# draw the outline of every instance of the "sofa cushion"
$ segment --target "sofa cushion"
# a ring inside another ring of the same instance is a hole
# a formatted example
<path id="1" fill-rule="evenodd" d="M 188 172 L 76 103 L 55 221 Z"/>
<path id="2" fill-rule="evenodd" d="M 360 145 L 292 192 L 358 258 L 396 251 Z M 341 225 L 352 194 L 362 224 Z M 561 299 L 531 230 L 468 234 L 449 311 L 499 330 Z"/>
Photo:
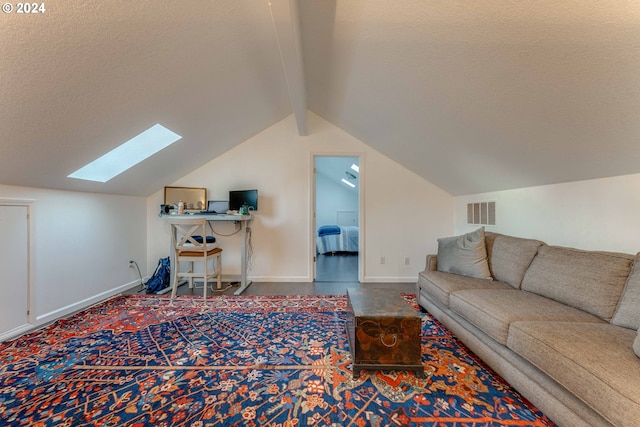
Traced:
<path id="1" fill-rule="evenodd" d="M 487 244 L 488 257 L 489 267 L 492 274 L 495 279 L 509 284 L 515 289 L 519 289 L 524 276 L 527 269 L 536 255 L 539 247 L 545 243 L 537 240 L 520 238 L 498 234 L 494 237 L 491 245 Z"/>
<path id="2" fill-rule="evenodd" d="M 640 388 L 637 383 L 640 376 L 640 358 L 636 357 L 631 349 L 636 332 L 607 323 L 539 322 L 514 322 L 509 331 L 508 347 L 525 359 L 529 361 L 576 395 L 616 426 L 640 426 Z"/>
<path id="3" fill-rule="evenodd" d="M 630 274 L 627 279 L 623 293 L 615 313 L 611 321 L 613 324 L 633 329 L 640 329 L 640 254 L 637 254 Z"/>
<path id="4" fill-rule="evenodd" d="M 475 326 L 500 343 L 506 345 L 510 325 L 514 322 L 523 320 L 532 321 L 539 320 L 558 321 L 593 322 L 603 323 L 603 321 L 597 317 L 582 311 L 548 299 L 539 295 L 510 288 L 510 290 L 468 290 L 456 291 L 450 295 L 450 308 Z"/>
<path id="5" fill-rule="evenodd" d="M 443 305 L 448 307 L 451 293 L 456 291 L 468 289 L 512 289 L 511 286 L 503 282 L 472 278 L 459 275 L 434 271 L 424 271 L 419 274 L 417 285 L 428 294 Z"/>
<path id="6" fill-rule="evenodd" d="M 486 279 L 492 279 L 488 266 L 484 233 L 484 227 L 473 232 L 458 236 L 443 238 L 438 239 L 438 246 L 437 267 L 438 271 L 452 273 L 465 276 Z"/>
<path id="7" fill-rule="evenodd" d="M 609 252 L 584 251 L 576 249 L 543 245 L 538 248 L 538 253 L 525 274 L 521 288 L 523 289 L 588 312 L 609 321 L 615 312 L 616 308 L 634 259 L 633 255 Z"/>

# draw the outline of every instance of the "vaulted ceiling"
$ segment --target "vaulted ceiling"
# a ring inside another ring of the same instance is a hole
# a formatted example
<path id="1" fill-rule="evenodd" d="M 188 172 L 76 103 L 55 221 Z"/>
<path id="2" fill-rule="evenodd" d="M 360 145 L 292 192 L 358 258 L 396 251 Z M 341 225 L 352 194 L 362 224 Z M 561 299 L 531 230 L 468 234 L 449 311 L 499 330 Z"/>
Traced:
<path id="1" fill-rule="evenodd" d="M 305 133 L 304 106 L 453 195 L 457 195 L 636 173 L 640 171 L 640 2 L 580 0 L 558 1 L 324 0 L 145 0 L 68 0 L 45 2 L 46 12 L 37 14 L 3 13 L 0 17 L 0 184 L 147 196 L 294 112 L 301 133 Z M 158 122 L 184 137 L 177 143 L 105 184 L 73 180 L 66 175 Z"/>

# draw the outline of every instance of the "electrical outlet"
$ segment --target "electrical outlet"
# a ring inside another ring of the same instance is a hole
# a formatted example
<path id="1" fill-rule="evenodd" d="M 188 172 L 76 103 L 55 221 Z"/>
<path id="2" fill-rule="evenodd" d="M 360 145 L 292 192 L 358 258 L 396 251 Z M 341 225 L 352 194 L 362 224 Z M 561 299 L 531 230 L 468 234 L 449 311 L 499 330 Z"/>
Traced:
<path id="1" fill-rule="evenodd" d="M 382 256 L 380 258 L 380 264 L 385 264 L 385 258 L 386 257 Z"/>
<path id="2" fill-rule="evenodd" d="M 135 261 L 131 260 L 129 260 L 128 264 L 130 268 L 133 268 L 135 264 Z"/>
<path id="3" fill-rule="evenodd" d="M 410 265 L 410 259 L 409 257 L 405 257 L 404 260 L 404 264 L 406 265 Z"/>

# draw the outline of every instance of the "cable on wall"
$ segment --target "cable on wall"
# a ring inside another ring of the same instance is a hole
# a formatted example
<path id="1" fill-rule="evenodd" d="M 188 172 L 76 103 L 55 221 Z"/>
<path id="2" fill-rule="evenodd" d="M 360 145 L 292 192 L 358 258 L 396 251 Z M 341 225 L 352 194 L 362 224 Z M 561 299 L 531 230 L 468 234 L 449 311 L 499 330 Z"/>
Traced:
<path id="1" fill-rule="evenodd" d="M 253 257 L 252 236 L 252 229 L 247 224 L 246 228 L 247 236 L 247 269 L 252 272 L 253 266 Z"/>
<path id="2" fill-rule="evenodd" d="M 141 272 L 138 265 L 136 261 L 132 260 L 129 261 L 129 263 L 134 265 L 137 271 L 140 281 L 140 288 L 138 291 L 138 293 L 143 292 L 141 291 L 146 290 L 147 286 L 146 287 L 146 282 L 144 282 L 142 276 L 141 277 Z"/>
<path id="3" fill-rule="evenodd" d="M 224 234 L 216 232 L 213 228 L 211 224 L 211 222 L 207 221 L 207 222 L 209 225 L 209 227 L 214 236 L 217 235 L 224 237 L 229 237 L 234 235 L 241 231 L 241 227 L 240 223 L 236 222 L 236 229 L 233 233 L 229 234 Z"/>

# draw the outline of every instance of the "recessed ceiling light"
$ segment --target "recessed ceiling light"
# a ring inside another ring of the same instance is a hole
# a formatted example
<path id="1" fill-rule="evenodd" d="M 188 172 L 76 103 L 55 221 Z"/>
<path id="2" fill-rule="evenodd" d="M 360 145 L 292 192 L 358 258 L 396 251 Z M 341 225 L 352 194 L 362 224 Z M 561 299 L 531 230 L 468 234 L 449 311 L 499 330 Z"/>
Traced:
<path id="1" fill-rule="evenodd" d="M 157 124 L 148 129 L 90 163 L 67 176 L 73 178 L 99 182 L 106 182 L 182 138 L 181 136 L 159 124 Z"/>
<path id="2" fill-rule="evenodd" d="M 352 164 L 351 167 L 351 169 L 357 172 L 359 172 L 359 166 L 355 164 Z"/>
<path id="3" fill-rule="evenodd" d="M 354 184 L 343 178 L 342 181 L 344 183 L 353 188 L 355 187 L 355 184 Z"/>

